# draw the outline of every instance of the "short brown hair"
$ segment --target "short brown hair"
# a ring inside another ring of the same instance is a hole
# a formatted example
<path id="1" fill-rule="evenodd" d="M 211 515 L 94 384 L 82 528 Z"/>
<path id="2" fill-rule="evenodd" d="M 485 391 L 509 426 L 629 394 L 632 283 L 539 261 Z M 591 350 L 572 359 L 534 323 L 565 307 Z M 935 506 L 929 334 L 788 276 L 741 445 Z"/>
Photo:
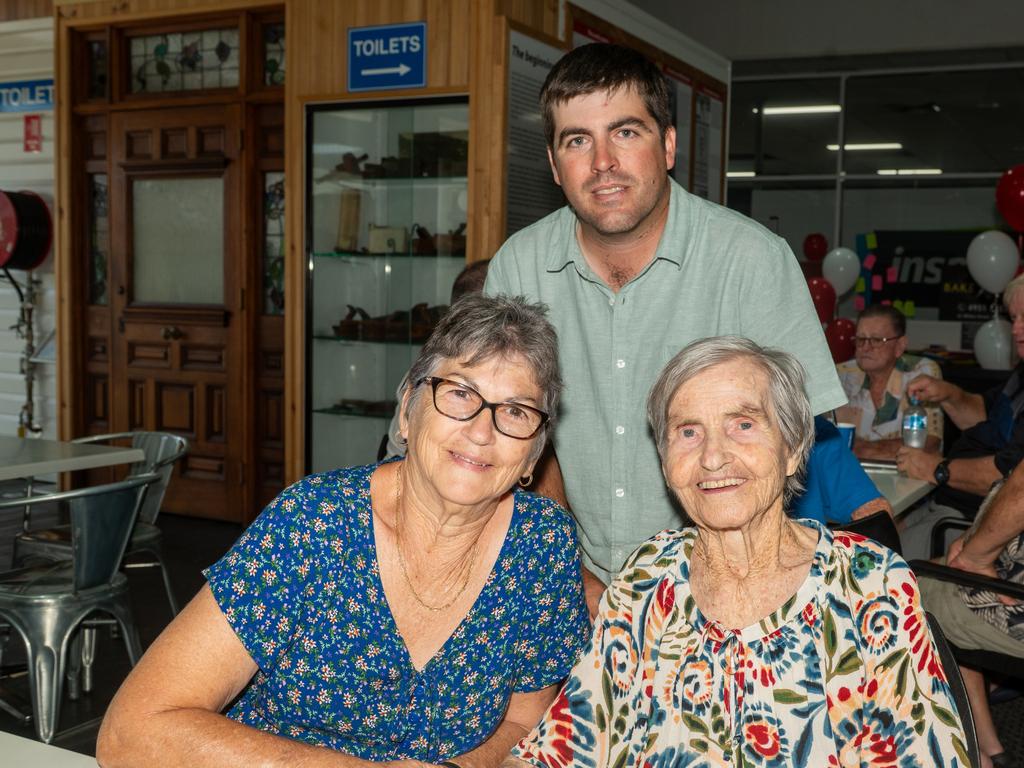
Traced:
<path id="1" fill-rule="evenodd" d="M 906 321 L 903 313 L 891 305 L 875 304 L 867 307 L 858 315 L 858 322 L 863 319 L 875 317 L 888 318 L 895 332 L 899 336 L 904 336 L 906 332 Z"/>
<path id="2" fill-rule="evenodd" d="M 554 108 L 575 98 L 600 91 L 614 92 L 622 88 L 633 89 L 642 98 L 649 113 L 656 123 L 662 138 L 673 123 L 671 97 L 668 83 L 658 67 L 638 51 L 621 45 L 602 43 L 593 43 L 576 48 L 563 56 L 549 72 L 540 93 L 540 102 L 546 140 L 549 147 L 554 147 Z"/>

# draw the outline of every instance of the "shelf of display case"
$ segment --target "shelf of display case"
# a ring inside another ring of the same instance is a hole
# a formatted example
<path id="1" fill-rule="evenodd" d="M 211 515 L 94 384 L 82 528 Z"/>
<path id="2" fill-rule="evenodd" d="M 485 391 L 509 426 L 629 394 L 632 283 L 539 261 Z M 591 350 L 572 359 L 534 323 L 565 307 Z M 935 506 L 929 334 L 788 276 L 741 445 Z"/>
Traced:
<path id="1" fill-rule="evenodd" d="M 431 259 L 448 258 L 465 261 L 465 253 L 454 254 L 450 253 L 427 253 L 395 252 L 387 253 L 365 252 L 335 251 L 327 251 L 325 252 L 312 252 L 312 258 L 335 259 L 344 260 L 372 258 L 377 259 L 386 257 L 418 259 Z"/>
<path id="2" fill-rule="evenodd" d="M 348 403 L 341 403 L 324 408 L 315 408 L 312 412 L 321 414 L 364 418 L 391 419 L 397 407 L 397 401 L 368 401 L 364 403 L 355 401 Z"/>
<path id="3" fill-rule="evenodd" d="M 407 346 L 411 344 L 424 344 L 427 337 L 415 339 L 406 338 L 398 339 L 354 339 L 346 338 L 330 335 L 313 335 L 313 339 L 319 341 L 325 341 L 344 345 L 357 346 L 361 346 L 370 344 L 377 345 L 381 344 Z"/>
<path id="4" fill-rule="evenodd" d="M 411 176 L 379 177 L 338 177 L 324 176 L 314 180 L 314 187 L 321 191 L 338 187 L 343 187 L 361 189 L 372 189 L 383 186 L 387 187 L 402 186 L 417 186 L 424 183 L 442 186 L 449 186 L 466 187 L 468 183 L 468 176 Z"/>

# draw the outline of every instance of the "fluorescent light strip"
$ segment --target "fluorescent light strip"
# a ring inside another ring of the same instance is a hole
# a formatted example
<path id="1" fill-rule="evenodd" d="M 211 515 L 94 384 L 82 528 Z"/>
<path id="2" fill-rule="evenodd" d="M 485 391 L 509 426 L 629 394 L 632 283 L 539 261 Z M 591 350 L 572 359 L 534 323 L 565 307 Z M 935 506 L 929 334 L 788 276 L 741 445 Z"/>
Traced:
<path id="1" fill-rule="evenodd" d="M 791 115 L 818 114 L 839 113 L 841 110 L 841 106 L 837 104 L 825 104 L 823 105 L 803 105 L 763 107 L 762 111 L 764 115 L 768 116 L 775 115 Z M 753 112 L 758 114 L 758 109 L 754 107 Z"/>
<path id="2" fill-rule="evenodd" d="M 877 172 L 878 175 L 887 176 L 907 176 L 930 175 L 940 175 L 943 173 L 942 169 L 922 168 L 916 169 L 879 169 Z"/>
<path id="3" fill-rule="evenodd" d="M 844 151 L 862 151 L 885 150 L 901 150 L 904 146 L 898 142 L 881 142 L 879 143 L 848 143 L 844 145 Z M 830 151 L 838 151 L 839 144 L 829 144 L 825 147 Z"/>
<path id="4" fill-rule="evenodd" d="M 727 171 L 726 176 L 728 178 L 752 178 L 756 176 L 756 172 L 752 171 Z"/>

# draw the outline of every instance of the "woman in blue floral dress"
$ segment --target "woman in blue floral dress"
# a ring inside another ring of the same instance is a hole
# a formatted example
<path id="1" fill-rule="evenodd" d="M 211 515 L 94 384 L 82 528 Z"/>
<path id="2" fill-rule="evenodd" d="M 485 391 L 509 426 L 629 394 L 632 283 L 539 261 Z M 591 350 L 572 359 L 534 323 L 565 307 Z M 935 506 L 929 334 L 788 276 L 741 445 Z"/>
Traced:
<path id="1" fill-rule="evenodd" d="M 344 766 L 398 761 L 472 768 L 494 766 L 543 714 L 590 634 L 574 525 L 567 512 L 552 501 L 522 491 L 542 450 L 560 390 L 555 333 L 538 306 L 516 299 L 469 296 L 453 305 L 413 365 L 401 409 L 401 434 L 409 442 L 406 460 L 316 474 L 286 489 L 258 518 L 229 553 L 206 572 L 208 584 L 151 647 L 112 702 L 98 739 L 97 756 L 101 765 Z"/>
<path id="2" fill-rule="evenodd" d="M 800 366 L 791 356 L 733 336 L 695 342 L 670 361 L 652 390 L 647 407 L 667 479 L 695 526 L 661 533 L 640 547 L 604 594 L 592 641 L 540 724 L 513 751 L 508 768 L 526 763 L 553 768 L 572 765 L 594 768 L 800 767 L 969 768 L 963 729 L 921 607 L 915 579 L 900 556 L 855 534 L 834 534 L 816 521 L 788 519 L 783 506 L 798 487 L 814 431 Z"/>

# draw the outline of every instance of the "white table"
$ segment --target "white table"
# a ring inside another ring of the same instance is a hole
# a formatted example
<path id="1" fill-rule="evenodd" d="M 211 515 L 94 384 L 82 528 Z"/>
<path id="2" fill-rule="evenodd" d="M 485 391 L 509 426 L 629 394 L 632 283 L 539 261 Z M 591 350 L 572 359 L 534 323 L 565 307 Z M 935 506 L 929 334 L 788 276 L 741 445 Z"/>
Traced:
<path id="1" fill-rule="evenodd" d="M 900 515 L 929 493 L 936 488 L 933 484 L 901 475 L 895 471 L 887 470 L 866 470 L 868 475 L 892 506 L 895 515 Z"/>
<path id="2" fill-rule="evenodd" d="M 0 481 L 57 473 L 133 463 L 144 459 L 144 452 L 138 448 L 76 443 L 6 436 L 0 436 Z"/>
<path id="3" fill-rule="evenodd" d="M 66 750 L 5 732 L 0 731 L 0 763 L 6 766 L 22 766 L 26 768 L 86 768 L 84 767 L 96 768 L 96 762 L 93 757 Z"/>

